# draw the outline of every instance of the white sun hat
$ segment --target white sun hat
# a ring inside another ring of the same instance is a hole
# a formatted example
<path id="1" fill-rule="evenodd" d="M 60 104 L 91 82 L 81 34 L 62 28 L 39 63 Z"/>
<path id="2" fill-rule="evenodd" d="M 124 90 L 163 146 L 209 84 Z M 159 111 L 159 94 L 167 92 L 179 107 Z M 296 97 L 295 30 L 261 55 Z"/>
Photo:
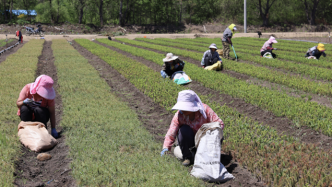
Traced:
<path id="1" fill-rule="evenodd" d="M 215 43 L 213 43 L 209 46 L 210 50 L 212 48 L 217 49 L 217 47 Z"/>
<path id="2" fill-rule="evenodd" d="M 200 111 L 200 112 L 206 120 L 206 115 L 203 104 L 198 96 L 194 91 L 190 90 L 184 90 L 179 92 L 177 102 L 173 107 L 172 110 L 177 110 L 193 112 Z"/>
<path id="3" fill-rule="evenodd" d="M 167 53 L 166 56 L 167 57 L 163 59 L 163 62 L 168 62 L 174 60 L 178 58 L 178 56 L 175 56 L 171 53 Z"/>

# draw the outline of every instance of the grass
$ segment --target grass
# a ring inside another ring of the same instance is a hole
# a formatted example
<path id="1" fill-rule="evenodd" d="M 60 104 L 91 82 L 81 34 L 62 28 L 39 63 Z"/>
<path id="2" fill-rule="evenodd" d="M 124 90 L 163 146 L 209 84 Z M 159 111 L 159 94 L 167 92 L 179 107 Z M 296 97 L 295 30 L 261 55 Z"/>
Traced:
<path id="1" fill-rule="evenodd" d="M 183 167 L 174 159 L 170 157 L 160 157 L 161 145 L 155 142 L 151 134 L 144 129 L 136 114 L 127 106 L 116 97 L 110 93 L 110 89 L 106 82 L 100 78 L 98 72 L 70 45 L 64 40 L 53 40 L 52 47 L 58 74 L 58 82 L 60 86 L 59 92 L 62 96 L 64 111 L 63 118 L 61 122 L 62 127 L 64 127 L 67 143 L 70 147 L 70 157 L 74 160 L 71 164 L 73 171 L 73 175 L 79 186 L 179 186 L 199 186 L 204 183 L 188 175 L 187 169 Z"/>
<path id="2" fill-rule="evenodd" d="M 234 97 L 241 98 L 247 102 L 268 110 L 274 113 L 274 115 L 286 117 L 294 121 L 299 121 L 301 125 L 310 127 L 315 130 L 320 131 L 328 136 L 332 136 L 332 128 L 331 130 L 329 119 L 332 119 L 332 109 L 314 102 L 307 102 L 299 98 L 296 98 L 280 92 L 256 85 L 250 84 L 245 81 L 230 77 L 229 75 L 213 71 L 205 71 L 201 68 L 191 63 L 186 63 L 185 72 L 193 79 L 203 84 L 204 86 Z M 201 58 L 201 54 L 180 49 L 162 46 L 133 40 L 123 39 L 116 39 L 124 42 L 153 49 L 155 49 L 167 52 L 172 52 L 177 55 L 186 56 L 198 60 Z M 130 53 L 137 53 L 134 55 L 142 56 L 145 58 L 150 58 L 154 53 L 147 50 L 138 49 L 134 47 L 130 48 L 134 51 Z M 108 41 L 104 39 L 99 39 L 97 40 L 112 46 L 129 49 L 131 46 L 123 45 L 117 42 Z M 156 59 L 152 59 L 154 62 Z M 140 50 L 138 55 L 138 50 Z"/>
<path id="3" fill-rule="evenodd" d="M 5 40 L 0 40 L 0 47 L 2 47 L 6 45 L 6 40 L 4 39 Z M 9 39 L 7 42 L 8 44 L 16 39 Z"/>
<path id="4" fill-rule="evenodd" d="M 13 186 L 14 177 L 13 174 L 15 170 L 14 165 L 14 161 L 21 155 L 19 150 L 20 146 L 19 140 L 17 134 L 17 127 L 20 121 L 19 117 L 15 114 L 17 113 L 16 101 L 21 90 L 25 85 L 34 81 L 35 77 L 35 72 L 37 68 L 38 58 L 41 54 L 44 40 L 32 40 L 21 48 L 14 54 L 8 56 L 6 60 L 0 64 L 0 98 L 1 102 L 0 119 L 0 186 Z"/>
<path id="5" fill-rule="evenodd" d="M 221 106 L 209 100 L 210 95 L 200 95 L 202 101 L 211 107 L 225 123 L 224 133 L 226 140 L 224 141 L 223 150 L 227 152 L 230 151 L 233 157 L 248 168 L 253 173 L 264 180 L 268 186 L 304 186 L 304 184 L 309 184 L 315 186 L 326 186 L 331 181 L 332 177 L 328 164 L 332 161 L 331 154 L 321 150 L 313 145 L 304 144 L 293 139 L 291 137 L 278 134 L 274 129 L 267 126 L 263 126 L 249 119 L 232 109 L 226 106 Z M 75 40 L 91 52 L 104 60 L 120 73 L 145 94 L 164 107 L 168 110 L 174 105 L 178 91 L 185 88 L 180 87 L 166 80 L 159 82 L 162 79 L 159 73 L 138 62 L 116 52 L 86 40 Z M 145 53 L 138 48 L 134 49 L 128 46 L 119 44 L 123 48 L 128 47 L 128 50 L 134 52 L 140 52 L 140 55 L 153 56 L 151 53 Z M 104 42 L 107 43 L 119 43 L 113 42 Z"/>

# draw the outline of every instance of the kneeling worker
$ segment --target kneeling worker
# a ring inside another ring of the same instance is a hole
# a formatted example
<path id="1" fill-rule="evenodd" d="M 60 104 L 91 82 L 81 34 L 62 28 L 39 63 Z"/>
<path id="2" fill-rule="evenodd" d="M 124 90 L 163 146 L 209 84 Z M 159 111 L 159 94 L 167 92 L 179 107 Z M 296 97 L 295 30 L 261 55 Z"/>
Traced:
<path id="1" fill-rule="evenodd" d="M 313 47 L 308 50 L 305 56 L 306 57 L 314 56 L 317 59 L 319 59 L 322 54 L 325 58 L 326 57 L 325 48 L 324 44 L 320 43 L 318 45 Z"/>
<path id="2" fill-rule="evenodd" d="M 161 155 L 162 156 L 167 152 L 171 150 L 171 148 L 175 141 L 177 137 L 180 148 L 183 155 L 183 161 L 182 165 L 187 166 L 192 165 L 194 160 L 193 155 L 189 149 L 195 146 L 195 135 L 204 123 L 219 122 L 222 129 L 224 129 L 224 125 L 222 120 L 218 116 L 209 106 L 203 103 L 195 92 L 191 90 L 184 90 L 179 92 L 177 100 L 177 103 L 173 106 L 172 110 L 178 110 L 175 114 L 172 120 L 168 131 L 165 137 L 163 148 Z"/>
<path id="3" fill-rule="evenodd" d="M 222 70 L 222 61 L 217 51 L 216 52 L 217 48 L 216 44 L 212 43 L 209 47 L 209 51 L 208 49 L 203 55 L 203 57 L 201 63 L 202 67 L 206 69 L 207 70 Z"/>
<path id="4" fill-rule="evenodd" d="M 161 72 L 160 72 L 162 77 L 165 78 L 171 78 L 171 77 L 175 72 L 179 71 L 183 71 L 183 70 L 185 63 L 176 56 L 175 56 L 171 53 L 167 53 L 166 56 L 167 57 L 163 59 L 164 64 L 163 64 Z"/>
<path id="5" fill-rule="evenodd" d="M 31 83 L 24 86 L 20 93 L 16 103 L 18 108 L 18 112 L 17 113 L 20 117 L 21 121 L 35 121 L 43 123 L 47 129 L 47 123 L 50 119 L 51 127 L 51 134 L 54 138 L 58 138 L 58 134 L 55 128 L 56 123 L 55 110 L 55 95 L 56 97 L 55 91 L 53 88 L 53 83 L 54 83 L 52 78 L 46 75 L 40 75 L 35 81 L 34 83 Z"/>

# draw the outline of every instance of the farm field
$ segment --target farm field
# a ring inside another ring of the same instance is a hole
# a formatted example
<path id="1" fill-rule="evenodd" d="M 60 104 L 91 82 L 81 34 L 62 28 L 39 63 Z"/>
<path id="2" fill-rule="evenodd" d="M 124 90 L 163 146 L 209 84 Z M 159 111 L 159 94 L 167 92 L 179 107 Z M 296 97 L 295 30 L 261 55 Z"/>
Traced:
<path id="1" fill-rule="evenodd" d="M 248 186 L 332 186 L 332 174 L 330 170 L 332 163 L 332 110 L 331 59 L 329 55 L 332 45 L 326 45 L 328 57 L 320 60 L 308 60 L 303 57 L 306 51 L 314 43 L 283 41 L 273 45 L 281 50 L 276 52 L 280 57 L 274 60 L 261 58 L 259 51 L 265 40 L 256 38 L 234 38 L 233 42 L 240 61 L 223 60 L 224 71 L 207 71 L 199 66 L 203 54 L 211 43 L 216 43 L 218 47 L 223 48 L 220 39 L 199 38 L 195 39 L 154 39 L 138 38 L 134 40 L 118 39 L 111 41 L 103 38 L 92 41 L 84 39 L 77 39 L 71 42 L 64 40 L 55 40 L 47 42 L 40 40 L 32 40 L 0 62 L 0 97 L 4 102 L 5 110 L 0 111 L 0 157 L 0 186 L 34 186 L 38 185 L 57 186 Z M 189 169 L 185 167 L 170 154 L 160 158 L 163 141 L 174 113 L 170 110 L 176 102 L 178 91 L 190 89 L 196 92 L 205 104 L 209 105 L 223 121 L 225 125 L 221 161 L 236 178 L 223 184 L 210 184 L 194 178 L 190 176 Z M 55 80 L 57 128 L 61 135 L 57 147 L 47 152 L 54 156 L 51 160 L 42 162 L 35 160 L 36 154 L 21 146 L 17 137 L 17 125 L 20 119 L 16 115 L 15 103 L 20 91 L 25 84 L 32 82 L 41 74 L 47 74 Z M 179 86 L 159 75 L 166 52 L 171 52 L 186 62 L 184 70 L 194 81 L 188 85 Z"/>

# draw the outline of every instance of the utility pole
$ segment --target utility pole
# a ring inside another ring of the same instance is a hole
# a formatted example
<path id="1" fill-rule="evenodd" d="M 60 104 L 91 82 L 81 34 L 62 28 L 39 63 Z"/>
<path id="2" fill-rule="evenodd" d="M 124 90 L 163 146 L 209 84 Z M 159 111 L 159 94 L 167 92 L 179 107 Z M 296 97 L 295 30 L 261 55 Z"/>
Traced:
<path id="1" fill-rule="evenodd" d="M 244 33 L 247 33 L 247 15 L 246 4 L 246 0 L 244 0 Z"/>

